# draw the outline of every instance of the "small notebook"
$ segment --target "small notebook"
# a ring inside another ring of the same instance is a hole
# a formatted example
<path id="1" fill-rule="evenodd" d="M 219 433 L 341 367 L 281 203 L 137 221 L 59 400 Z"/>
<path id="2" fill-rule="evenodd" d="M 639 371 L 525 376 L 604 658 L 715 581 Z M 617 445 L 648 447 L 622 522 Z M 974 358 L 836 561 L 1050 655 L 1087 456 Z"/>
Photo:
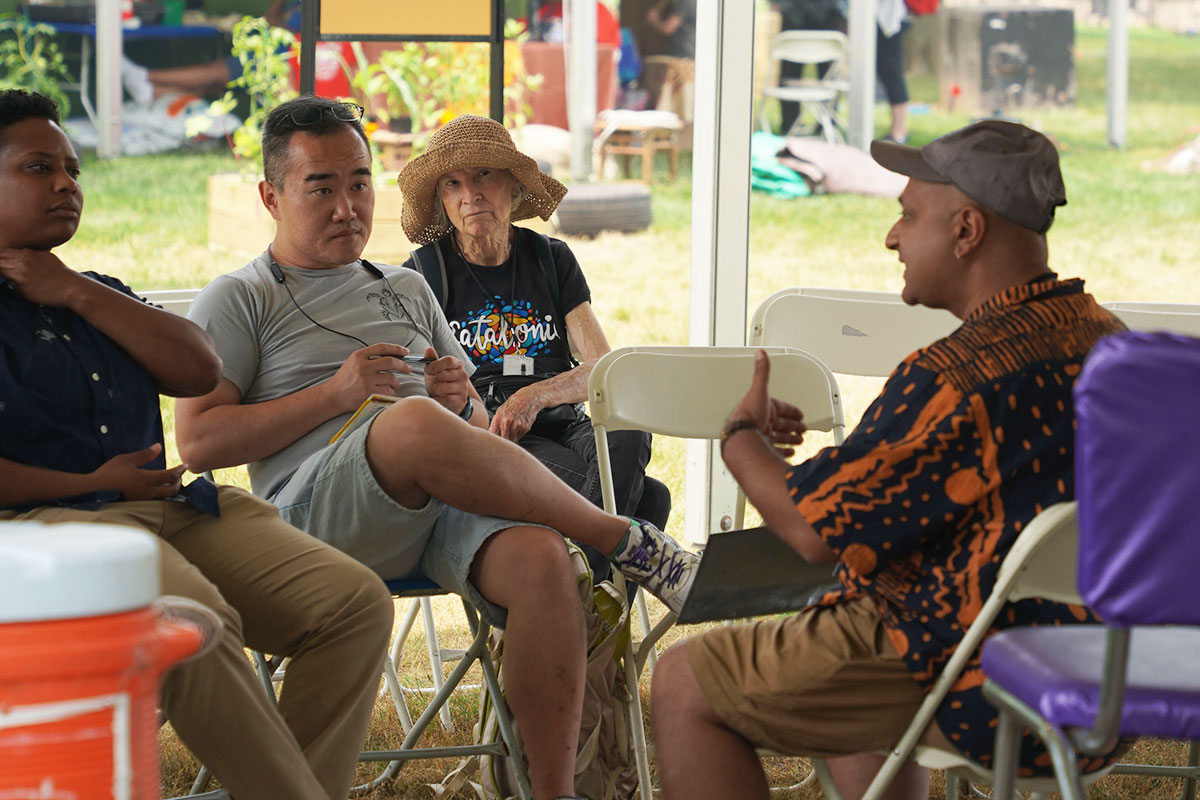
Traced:
<path id="1" fill-rule="evenodd" d="M 354 413 L 331 438 L 329 443 L 331 444 L 373 416 L 374 411 L 398 401 L 398 397 L 379 394 L 372 394 L 364 401 Z"/>
<path id="2" fill-rule="evenodd" d="M 816 602 L 829 590 L 837 587 L 834 564 L 814 564 L 807 561 L 765 527 L 711 534 L 704 549 L 694 582 L 679 616 L 679 623 L 694 623 L 715 620 L 742 618 L 798 610 Z"/>

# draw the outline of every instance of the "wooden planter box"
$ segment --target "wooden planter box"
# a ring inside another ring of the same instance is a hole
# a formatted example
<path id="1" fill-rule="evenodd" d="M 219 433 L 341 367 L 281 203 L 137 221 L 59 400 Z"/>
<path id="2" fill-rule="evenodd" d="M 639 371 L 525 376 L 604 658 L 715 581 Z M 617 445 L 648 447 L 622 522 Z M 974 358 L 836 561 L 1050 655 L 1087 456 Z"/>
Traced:
<path id="1" fill-rule="evenodd" d="M 275 222 L 261 202 L 258 192 L 258 179 L 228 173 L 211 176 L 208 180 L 208 236 L 210 248 L 239 256 L 248 260 L 262 252 L 275 236 Z M 370 260 L 394 264 L 403 263 L 415 247 L 404 234 L 401 225 L 402 197 L 393 177 L 385 184 L 377 185 L 372 234 L 363 255 Z M 547 234 L 553 233 L 551 224 L 536 218 L 519 224 Z"/>

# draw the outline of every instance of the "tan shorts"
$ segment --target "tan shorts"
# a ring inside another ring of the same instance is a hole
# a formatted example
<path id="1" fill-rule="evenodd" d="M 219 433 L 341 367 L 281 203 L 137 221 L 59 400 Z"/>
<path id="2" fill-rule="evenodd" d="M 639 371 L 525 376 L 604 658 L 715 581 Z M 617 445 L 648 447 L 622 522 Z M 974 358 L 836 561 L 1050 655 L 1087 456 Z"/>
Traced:
<path id="1" fill-rule="evenodd" d="M 870 599 L 862 598 L 832 606 L 810 609 L 789 617 L 714 629 L 687 641 L 690 665 L 711 706 L 726 725 L 754 745 L 789 754 L 826 758 L 891 748 L 898 741 L 926 694 L 897 654 Z M 932 722 L 919 743 L 953 751 L 936 724 Z"/>

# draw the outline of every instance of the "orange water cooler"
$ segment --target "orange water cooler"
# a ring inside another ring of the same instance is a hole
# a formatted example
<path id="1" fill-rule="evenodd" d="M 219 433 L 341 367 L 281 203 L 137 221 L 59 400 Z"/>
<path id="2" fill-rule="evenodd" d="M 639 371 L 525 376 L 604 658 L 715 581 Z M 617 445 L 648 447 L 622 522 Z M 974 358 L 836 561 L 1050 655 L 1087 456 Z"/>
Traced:
<path id="1" fill-rule="evenodd" d="M 152 605 L 159 596 L 158 539 L 141 531 L 113 526 L 0 522 L 0 798 L 7 800 L 153 800 L 159 797 L 157 692 L 162 672 L 201 649 L 205 637 L 201 625 L 162 616 Z"/>

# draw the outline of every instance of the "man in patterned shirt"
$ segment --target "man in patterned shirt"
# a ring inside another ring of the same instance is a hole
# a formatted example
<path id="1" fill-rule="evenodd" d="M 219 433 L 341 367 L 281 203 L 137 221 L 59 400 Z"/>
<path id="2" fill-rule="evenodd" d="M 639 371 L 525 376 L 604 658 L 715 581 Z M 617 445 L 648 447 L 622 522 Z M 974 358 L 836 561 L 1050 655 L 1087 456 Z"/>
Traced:
<path id="1" fill-rule="evenodd" d="M 663 786 L 668 797 L 767 797 L 767 785 L 754 747 L 827 759 L 846 800 L 861 796 L 883 758 L 873 753 L 895 744 L 990 592 L 1001 562 L 1022 529 L 1046 506 L 1074 498 L 1072 384 L 1088 351 L 1098 339 L 1123 327 L 1083 291 L 1082 280 L 1061 280 L 1049 269 L 1045 233 L 1066 197 L 1055 147 L 1046 137 L 1019 124 L 987 120 L 949 134 L 918 149 L 876 140 L 870 152 L 879 163 L 911 178 L 900 198 L 902 214 L 885 239 L 905 266 L 904 302 L 949 310 L 964 321 L 959 330 L 904 359 L 846 442 L 794 467 L 782 459 L 804 434 L 801 410 L 768 394 L 769 358 L 760 352 L 750 390 L 729 418 L 722 440 L 724 460 L 772 529 L 810 561 L 837 562 L 841 588 L 796 616 L 710 631 L 668 650 L 656 668 L 652 702 Z M 977 653 L 940 708 L 922 741 L 990 764 L 995 714 L 979 691 L 983 680 Z M 1034 600 L 1010 604 L 996 625 L 1061 624 L 1088 618 L 1083 609 Z M 888 797 L 928 797 L 928 771 L 908 763 L 889 789 Z M 1021 763 L 1028 772 L 1049 770 L 1044 751 L 1027 738 Z"/>

